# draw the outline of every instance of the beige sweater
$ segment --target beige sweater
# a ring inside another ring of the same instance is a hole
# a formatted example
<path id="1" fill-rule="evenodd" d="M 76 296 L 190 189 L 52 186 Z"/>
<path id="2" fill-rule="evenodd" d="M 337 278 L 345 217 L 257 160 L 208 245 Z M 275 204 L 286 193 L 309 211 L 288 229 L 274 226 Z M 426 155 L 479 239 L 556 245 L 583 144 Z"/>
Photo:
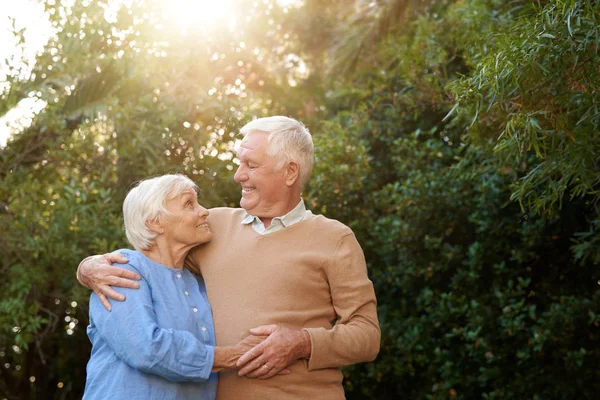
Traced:
<path id="1" fill-rule="evenodd" d="M 249 333 L 249 329 L 257 326 L 276 323 L 292 328 L 307 328 L 311 338 L 312 352 L 310 360 L 301 360 L 291 366 L 291 374 L 261 380 L 238 377 L 236 372 L 220 372 L 218 400 L 257 399 L 283 400 L 288 399 L 335 400 L 344 398 L 340 366 L 373 360 L 379 352 L 380 334 L 376 309 L 376 300 L 372 283 L 368 278 L 363 253 L 351 230 L 339 222 L 320 216 L 312 216 L 305 220 L 275 233 L 260 236 L 250 225 L 240 224 L 246 214 L 243 209 L 218 208 L 210 211 L 209 222 L 214 236 L 211 242 L 192 251 L 191 258 L 195 265 L 200 266 L 213 312 L 217 344 L 221 346 L 233 345 Z"/>

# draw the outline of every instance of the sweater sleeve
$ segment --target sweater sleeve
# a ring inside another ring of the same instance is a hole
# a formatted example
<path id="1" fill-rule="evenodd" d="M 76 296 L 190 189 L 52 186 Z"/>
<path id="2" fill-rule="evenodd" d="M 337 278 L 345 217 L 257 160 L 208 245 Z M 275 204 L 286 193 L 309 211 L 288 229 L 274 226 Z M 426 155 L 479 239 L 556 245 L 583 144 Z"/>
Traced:
<path id="1" fill-rule="evenodd" d="M 368 279 L 366 264 L 362 250 L 353 233 L 348 233 L 341 238 L 334 256 L 333 261 L 326 271 L 332 302 L 337 318 L 336 324 L 331 329 L 321 328 L 306 328 L 310 336 L 311 344 L 311 356 L 308 362 L 308 371 L 326 368 L 334 368 L 355 363 L 375 360 L 379 351 L 381 334 L 378 321 L 376 305 L 376 299 L 372 282 Z"/>
<path id="2" fill-rule="evenodd" d="M 152 374 L 157 375 L 174 382 L 182 382 L 189 381 L 198 382 L 208 380 L 214 360 L 214 350 L 212 346 L 203 344 L 191 332 L 161 328 L 157 323 L 157 317 L 154 311 L 151 295 L 151 290 L 145 277 L 140 272 L 130 265 L 122 266 L 139 273 L 142 277 L 139 289 L 114 288 L 127 296 L 125 302 L 114 302 L 111 313 L 105 310 L 95 293 L 90 296 L 90 323 L 96 327 L 99 335 L 113 351 L 117 357 L 133 368 Z"/>

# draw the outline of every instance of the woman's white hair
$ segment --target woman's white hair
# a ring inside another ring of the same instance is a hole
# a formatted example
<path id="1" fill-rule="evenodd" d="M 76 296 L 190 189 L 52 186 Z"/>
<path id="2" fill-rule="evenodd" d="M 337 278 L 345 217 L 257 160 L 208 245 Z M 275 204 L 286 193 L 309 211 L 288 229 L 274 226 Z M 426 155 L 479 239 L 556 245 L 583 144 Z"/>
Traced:
<path id="1" fill-rule="evenodd" d="M 314 163 L 314 149 L 311 135 L 308 129 L 300 122 L 294 119 L 283 116 L 275 116 L 271 117 L 261 118 L 251 121 L 240 129 L 240 133 L 245 136 L 252 131 L 261 131 L 269 133 L 268 141 L 269 145 L 267 153 L 269 156 L 277 160 L 276 169 L 281 170 L 289 161 L 294 161 L 298 163 L 300 168 L 299 176 L 301 187 L 304 187 L 311 173 Z"/>
<path id="2" fill-rule="evenodd" d="M 174 198 L 189 190 L 198 191 L 197 185 L 191 179 L 184 175 L 180 174 L 168 174 L 140 181 L 134 188 L 130 190 L 125 199 L 123 205 L 123 213 L 126 236 L 135 249 L 139 251 L 144 250 L 149 250 L 158 234 L 149 229 L 147 221 L 159 221 L 162 216 L 169 212 L 165 207 L 166 201 Z"/>

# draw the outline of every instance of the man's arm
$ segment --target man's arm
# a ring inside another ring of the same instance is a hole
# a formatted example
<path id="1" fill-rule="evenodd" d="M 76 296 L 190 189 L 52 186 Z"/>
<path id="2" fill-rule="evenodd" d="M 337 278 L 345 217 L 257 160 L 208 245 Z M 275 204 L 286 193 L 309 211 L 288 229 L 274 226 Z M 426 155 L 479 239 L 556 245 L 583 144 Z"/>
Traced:
<path id="1" fill-rule="evenodd" d="M 258 378 L 266 378 L 300 358 L 308 358 L 308 370 L 327 368 L 334 368 L 375 359 L 379 351 L 381 335 L 377 316 L 375 295 L 372 283 L 368 278 L 363 252 L 353 234 L 350 233 L 342 237 L 332 263 L 326 270 L 333 306 L 338 317 L 337 323 L 330 329 L 322 328 L 290 329 L 274 325 L 252 329 L 250 333 L 271 334 L 268 339 L 241 357 L 237 364 L 241 368 L 238 374 Z"/>
<path id="2" fill-rule="evenodd" d="M 108 254 L 91 256 L 86 258 L 79 264 L 76 275 L 77 279 L 81 285 L 93 290 L 102 304 L 108 311 L 113 310 L 108 298 L 120 301 L 125 301 L 125 295 L 114 290 L 112 286 L 135 289 L 139 288 L 139 284 L 133 280 L 140 280 L 140 276 L 136 273 L 125 269 L 111 266 L 113 262 L 124 264 L 128 262 L 127 258 L 119 253 L 106 253 Z"/>

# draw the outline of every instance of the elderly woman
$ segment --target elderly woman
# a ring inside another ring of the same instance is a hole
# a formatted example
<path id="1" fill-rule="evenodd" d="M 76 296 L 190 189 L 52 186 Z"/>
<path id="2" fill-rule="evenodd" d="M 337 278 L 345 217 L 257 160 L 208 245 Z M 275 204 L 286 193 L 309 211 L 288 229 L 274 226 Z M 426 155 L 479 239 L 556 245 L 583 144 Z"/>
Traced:
<path id="1" fill-rule="evenodd" d="M 88 334 L 93 346 L 90 360 L 87 366 L 87 377 L 84 399 L 214 399 L 216 395 L 217 379 L 216 371 L 234 367 L 238 357 L 262 340 L 251 336 L 230 347 L 216 347 L 211 312 L 203 280 L 184 268 L 184 261 L 189 250 L 195 246 L 210 241 L 212 235 L 206 220 L 209 212 L 197 203 L 196 185 L 188 178 L 179 174 L 161 176 L 143 181 L 129 192 L 123 205 L 126 236 L 136 250 L 119 250 L 129 259 L 129 263 L 121 266 L 142 276 L 139 290 L 121 289 L 128 301 L 116 303 L 110 312 L 104 309 L 97 295 L 91 294 Z"/>

